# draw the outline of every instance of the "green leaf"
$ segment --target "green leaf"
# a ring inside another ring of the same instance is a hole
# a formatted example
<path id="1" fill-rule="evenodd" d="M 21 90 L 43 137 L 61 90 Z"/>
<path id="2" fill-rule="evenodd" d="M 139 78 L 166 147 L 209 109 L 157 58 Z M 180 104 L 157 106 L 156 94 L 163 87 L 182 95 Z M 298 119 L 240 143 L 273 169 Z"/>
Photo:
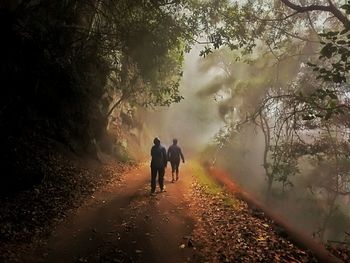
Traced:
<path id="1" fill-rule="evenodd" d="M 315 67 L 317 65 L 310 62 L 307 62 L 306 64 L 311 67 Z"/>
<path id="2" fill-rule="evenodd" d="M 323 118 L 325 116 L 323 114 L 319 113 L 314 115 L 319 118 Z"/>
<path id="3" fill-rule="evenodd" d="M 335 105 L 337 105 L 335 100 L 331 100 L 329 104 L 329 107 L 333 109 L 337 106 Z"/>
<path id="4" fill-rule="evenodd" d="M 342 45 L 346 44 L 347 42 L 344 40 L 340 40 L 336 42 L 337 44 Z"/>
<path id="5" fill-rule="evenodd" d="M 345 82 L 345 78 L 343 76 L 337 75 L 333 75 L 332 80 L 332 81 L 336 83 L 340 83 Z"/>
<path id="6" fill-rule="evenodd" d="M 317 91 L 316 92 L 324 94 L 327 92 L 323 90 L 324 89 L 319 88 L 315 90 Z"/>
<path id="7" fill-rule="evenodd" d="M 310 115 L 303 115 L 302 118 L 304 120 L 313 120 L 315 117 L 316 116 Z"/>
<path id="8" fill-rule="evenodd" d="M 321 50 L 320 52 L 322 56 L 329 58 L 331 58 L 333 54 L 336 50 L 336 48 L 332 45 L 334 44 L 328 43 L 327 43 Z"/>
<path id="9" fill-rule="evenodd" d="M 350 14 L 350 4 L 346 4 L 341 6 L 340 7 L 340 8 L 345 10 L 346 14 Z"/>
<path id="10" fill-rule="evenodd" d="M 341 31 L 340 34 L 341 35 L 345 34 L 345 33 L 349 32 L 349 29 L 345 29 Z"/>
<path id="11" fill-rule="evenodd" d="M 212 53 L 212 49 L 209 47 L 205 47 L 205 49 L 200 51 L 199 56 L 204 57 L 204 58 L 211 53 Z"/>
<path id="12" fill-rule="evenodd" d="M 338 114 L 345 114 L 344 110 L 340 108 L 338 108 L 337 111 Z"/>
<path id="13" fill-rule="evenodd" d="M 333 112 L 330 110 L 328 110 L 325 116 L 325 120 L 331 119 L 329 118 L 331 117 Z"/>
<path id="14" fill-rule="evenodd" d="M 328 94 L 331 99 L 337 100 L 338 99 L 337 95 L 332 92 L 333 93 L 330 93 Z"/>

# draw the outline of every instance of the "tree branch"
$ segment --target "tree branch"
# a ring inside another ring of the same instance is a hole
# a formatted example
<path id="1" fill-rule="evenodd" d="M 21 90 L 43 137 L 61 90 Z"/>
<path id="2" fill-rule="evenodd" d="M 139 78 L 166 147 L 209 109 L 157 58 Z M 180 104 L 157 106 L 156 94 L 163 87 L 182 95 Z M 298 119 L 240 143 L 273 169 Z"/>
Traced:
<path id="1" fill-rule="evenodd" d="M 295 4 L 288 0 L 280 0 L 283 4 L 292 9 L 300 13 L 303 13 L 313 11 L 323 11 L 332 13 L 345 27 L 346 28 L 350 28 L 350 20 L 329 0 L 328 1 L 329 5 L 328 6 L 320 5 L 313 5 L 303 6 Z"/>
<path id="2" fill-rule="evenodd" d="M 283 13 L 284 17 L 278 18 L 260 18 L 260 17 L 253 14 L 252 16 L 256 19 L 262 21 L 269 22 L 278 21 L 282 21 L 286 20 L 291 17 L 299 13 L 300 12 L 296 11 L 288 15 L 284 14 Z"/>
<path id="3" fill-rule="evenodd" d="M 107 118 L 111 115 L 114 110 L 124 99 L 123 95 L 116 103 L 115 101 L 115 103 L 108 112 L 106 116 Z"/>

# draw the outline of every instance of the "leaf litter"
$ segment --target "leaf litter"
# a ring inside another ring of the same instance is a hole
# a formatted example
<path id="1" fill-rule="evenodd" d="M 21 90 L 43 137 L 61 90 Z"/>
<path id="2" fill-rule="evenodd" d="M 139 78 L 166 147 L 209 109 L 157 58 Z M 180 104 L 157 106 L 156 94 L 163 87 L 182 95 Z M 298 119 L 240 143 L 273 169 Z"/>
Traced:
<path id="1" fill-rule="evenodd" d="M 63 154 L 58 152 L 53 148 L 48 147 L 46 148 L 38 148 L 35 157 L 37 160 L 34 164 L 26 163 L 26 165 L 32 165 L 31 170 L 40 170 L 44 175 L 42 181 L 38 184 L 29 189 L 21 191 L 14 195 L 0 198 L 0 262 L 20 262 L 26 254 L 34 248 L 39 246 L 45 243 L 47 238 L 57 225 L 65 219 L 69 213 L 76 209 L 88 198 L 93 197 L 95 192 L 103 186 L 120 183 L 120 175 L 131 166 L 130 165 L 114 161 L 110 161 L 105 163 L 96 165 L 92 168 L 84 168 L 77 162 L 70 160 Z"/>
<path id="2" fill-rule="evenodd" d="M 226 193 L 214 194 L 208 193 L 205 187 L 195 182 L 192 186 L 193 191 L 191 211 L 198 220 L 191 241 L 192 245 L 195 244 L 200 262 L 286 262 L 319 262 L 309 251 L 301 249 L 295 245 L 286 237 L 281 236 L 276 230 L 273 222 L 260 213 L 259 215 L 255 215 L 254 211 L 248 208 L 247 204 Z"/>

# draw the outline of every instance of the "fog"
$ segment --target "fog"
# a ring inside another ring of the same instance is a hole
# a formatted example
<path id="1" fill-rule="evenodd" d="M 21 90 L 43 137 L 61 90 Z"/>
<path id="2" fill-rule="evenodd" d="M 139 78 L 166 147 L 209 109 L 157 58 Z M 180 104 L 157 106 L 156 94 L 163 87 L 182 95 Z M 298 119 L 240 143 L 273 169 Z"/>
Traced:
<path id="1" fill-rule="evenodd" d="M 222 129 L 222 134 L 218 134 L 219 142 L 217 147 L 208 147 L 202 157 L 205 161 L 215 161 L 216 165 L 229 171 L 233 179 L 245 189 L 284 217 L 296 227 L 304 231 L 315 238 L 324 241 L 342 241 L 347 240 L 346 230 L 350 227 L 350 212 L 348 206 L 349 199 L 336 193 L 340 190 L 339 185 L 347 189 L 347 176 L 349 169 L 346 152 L 342 150 L 343 145 L 347 145 L 347 137 L 338 132 L 331 133 L 324 131 L 333 125 L 341 132 L 343 128 L 336 120 L 325 122 L 314 121 L 314 122 L 303 121 L 301 116 L 294 118 L 288 125 L 284 115 L 289 109 L 290 101 L 284 104 L 283 100 L 278 100 L 259 112 L 267 121 L 264 122 L 258 118 L 230 131 L 228 126 Z M 271 57 L 263 56 L 252 63 L 235 62 L 227 51 L 221 49 L 201 64 L 201 71 L 205 73 L 215 68 L 219 70 L 202 89 L 199 94 L 202 99 L 211 97 L 215 94 L 223 94 L 216 104 L 222 120 L 233 127 L 238 123 L 242 122 L 259 107 L 262 100 L 274 94 L 278 97 L 285 94 L 292 94 L 296 91 L 311 92 L 320 84 L 313 85 L 312 80 L 313 76 L 303 64 L 308 58 L 303 56 L 291 58 L 276 64 Z M 276 162 L 280 157 L 294 151 L 295 152 L 284 160 Z M 311 51 L 317 47 L 305 46 L 304 51 Z M 303 149 L 295 151 L 294 145 L 302 145 Z M 265 145 L 266 141 L 264 134 L 268 133 L 268 146 Z M 272 179 L 271 189 L 268 185 L 269 175 Z M 264 153 L 265 149 L 268 155 L 264 161 Z M 344 157 L 342 165 L 339 160 Z M 276 147 L 287 147 L 281 150 Z M 295 124 L 302 125 L 296 128 Z M 221 74 L 226 71 L 226 75 Z"/>
<path id="2" fill-rule="evenodd" d="M 198 96 L 198 92 L 210 81 L 214 73 L 208 74 L 204 74 L 199 69 L 200 63 L 204 58 L 198 57 L 202 46 L 195 46 L 191 51 L 185 55 L 183 71 L 183 78 L 181 84 L 181 93 L 184 98 L 180 103 L 173 104 L 169 107 L 158 108 L 153 110 L 151 109 L 144 109 L 138 113 L 140 119 L 143 123 L 142 140 L 143 150 L 148 156 L 150 148 L 153 144 L 153 138 L 158 136 L 165 147 L 171 146 L 173 138 L 177 138 L 179 146 L 181 146 L 186 157 L 194 156 L 200 152 L 213 138 L 223 124 L 223 122 L 219 115 L 218 108 L 213 96 L 202 97 Z"/>
<path id="3" fill-rule="evenodd" d="M 137 116 L 141 125 L 134 132 L 138 140 L 137 154 L 146 160 L 150 159 L 149 153 L 154 137 L 158 136 L 165 147 L 170 146 L 173 138 L 177 138 L 186 159 L 200 156 L 202 161 L 208 161 L 229 171 L 233 179 L 246 190 L 268 205 L 289 220 L 294 226 L 323 241 L 332 240 L 345 240 L 344 231 L 350 227 L 348 200 L 345 196 L 330 199 L 330 193 L 321 185 L 335 174 L 331 167 L 332 156 L 326 163 L 319 162 L 316 155 L 308 154 L 296 159 L 295 173 L 291 173 L 285 181 L 278 179 L 284 171 L 275 174 L 272 188 L 268 190 L 268 176 L 264 164 L 265 136 L 258 123 L 248 122 L 235 132 L 228 130 L 226 125 L 242 121 L 257 108 L 262 98 L 271 92 L 277 94 L 283 94 L 298 86 L 304 93 L 311 92 L 314 88 L 310 83 L 310 73 L 304 68 L 309 56 L 287 57 L 277 63 L 272 55 L 255 56 L 253 64 L 234 60 L 234 54 L 226 49 L 221 49 L 205 58 L 198 56 L 202 46 L 197 45 L 185 56 L 181 93 L 184 98 L 180 103 L 173 104 L 169 107 L 139 110 Z M 279 104 L 275 104 L 272 110 L 268 108 L 265 113 L 271 129 L 271 137 L 275 136 L 274 132 L 278 129 Z M 310 145 L 317 144 L 319 139 L 326 135 L 306 127 L 300 136 L 311 136 L 305 142 Z M 312 44 L 307 44 L 301 48 L 301 53 L 311 53 L 318 48 Z M 273 164 L 273 143 L 268 149 L 268 163 Z M 228 139 L 223 142 L 218 142 L 221 133 L 227 133 Z M 271 191 L 269 200 L 265 199 L 268 191 Z"/>

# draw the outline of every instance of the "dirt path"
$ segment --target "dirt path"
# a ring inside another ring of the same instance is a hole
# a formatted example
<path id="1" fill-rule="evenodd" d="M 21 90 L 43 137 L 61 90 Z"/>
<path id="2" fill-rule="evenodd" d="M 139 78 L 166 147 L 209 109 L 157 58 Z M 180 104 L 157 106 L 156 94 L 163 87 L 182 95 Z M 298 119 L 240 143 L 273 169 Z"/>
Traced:
<path id="1" fill-rule="evenodd" d="M 144 163 L 141 167 L 132 170 L 125 174 L 121 179 L 108 187 L 91 198 L 88 203 L 79 209 L 77 213 L 71 216 L 64 225 L 59 226 L 50 238 L 46 248 L 42 248 L 28 261 L 35 262 L 137 262 L 185 262 L 193 259 L 194 251 L 188 247 L 182 248 L 181 244 L 187 244 L 186 239 L 191 233 L 195 224 L 186 212 L 189 202 L 189 191 L 192 179 L 188 175 L 184 181 L 188 169 L 182 169 L 183 176 L 177 183 L 170 183 L 171 175 L 168 167 L 165 178 L 167 191 L 163 193 L 158 192 L 156 196 L 150 196 L 149 181 L 150 176 L 148 164 Z M 40 261 L 38 255 L 42 256 Z"/>
<path id="2" fill-rule="evenodd" d="M 246 202 L 238 200 L 206 177 L 203 169 L 200 165 L 187 164 L 181 167 L 180 181 L 174 183 L 170 183 L 171 175 L 168 167 L 165 178 L 166 192 L 161 194 L 158 187 L 157 196 L 150 196 L 150 171 L 147 162 L 123 175 L 120 180 L 116 180 L 90 198 L 88 202 L 67 218 L 66 222 L 56 228 L 46 245 L 34 252 L 32 256 L 28 256 L 22 261 L 28 263 L 97 262 L 101 263 L 114 262 L 244 262 L 329 262 L 318 260 L 312 252 L 293 243 L 285 231 L 275 224 L 271 219 L 249 207 Z"/>

